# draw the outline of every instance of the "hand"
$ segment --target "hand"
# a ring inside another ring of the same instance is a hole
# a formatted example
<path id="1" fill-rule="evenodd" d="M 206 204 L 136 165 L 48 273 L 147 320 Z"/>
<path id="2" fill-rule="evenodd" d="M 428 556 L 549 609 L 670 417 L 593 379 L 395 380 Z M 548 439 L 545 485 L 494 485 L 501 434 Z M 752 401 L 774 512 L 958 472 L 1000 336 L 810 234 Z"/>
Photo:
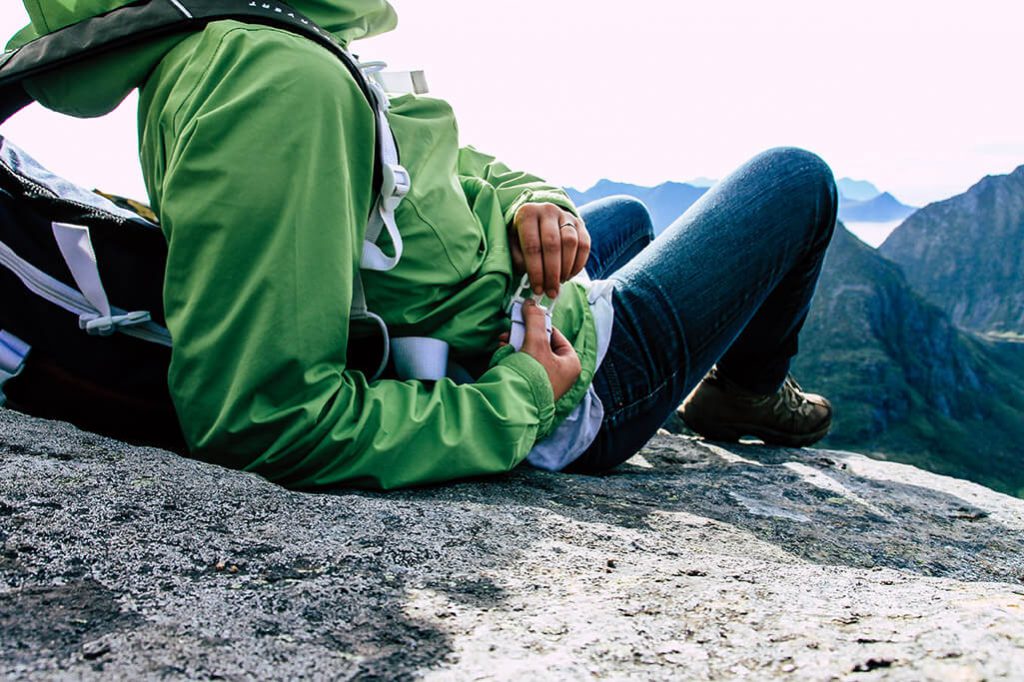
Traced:
<path id="1" fill-rule="evenodd" d="M 551 203 L 526 203 L 517 210 L 510 228 L 510 244 L 513 263 L 516 273 L 527 273 L 535 294 L 546 294 L 553 299 L 558 296 L 561 283 L 569 280 L 585 267 L 591 249 L 591 239 L 583 220 Z"/>
<path id="2" fill-rule="evenodd" d="M 545 369 L 552 387 L 555 401 L 559 400 L 575 383 L 581 373 L 581 362 L 573 346 L 557 328 L 552 328 L 550 342 L 545 327 L 545 315 L 541 308 L 530 299 L 523 304 L 523 316 L 526 329 L 523 346 L 520 350 L 537 360 Z M 500 336 L 501 346 L 508 345 L 508 333 Z"/>

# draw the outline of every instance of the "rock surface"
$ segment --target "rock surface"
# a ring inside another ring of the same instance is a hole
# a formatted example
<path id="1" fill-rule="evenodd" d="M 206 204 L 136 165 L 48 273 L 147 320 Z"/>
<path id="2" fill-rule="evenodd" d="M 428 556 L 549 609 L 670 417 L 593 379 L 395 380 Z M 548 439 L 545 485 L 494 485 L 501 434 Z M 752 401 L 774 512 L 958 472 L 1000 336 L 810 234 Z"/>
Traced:
<path id="1" fill-rule="evenodd" d="M 1024 502 L 969 483 L 838 451 L 716 446 L 672 435 L 661 435 L 617 473 L 598 479 L 520 470 L 506 477 L 392 494 L 353 493 L 311 494 L 285 490 L 261 479 L 0 410 L 0 662 L 7 677 L 367 678 L 489 679 L 534 678 L 696 679 L 784 676 L 794 679 L 1019 679 L 1024 664 Z"/>

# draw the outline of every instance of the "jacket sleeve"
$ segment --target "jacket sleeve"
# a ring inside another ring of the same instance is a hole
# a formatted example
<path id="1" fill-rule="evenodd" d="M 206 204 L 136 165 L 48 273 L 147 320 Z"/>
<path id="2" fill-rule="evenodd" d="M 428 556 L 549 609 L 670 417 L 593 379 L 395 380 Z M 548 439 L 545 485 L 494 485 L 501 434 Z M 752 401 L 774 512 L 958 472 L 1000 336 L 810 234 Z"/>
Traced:
<path id="1" fill-rule="evenodd" d="M 472 385 L 368 380 L 361 373 L 345 369 L 353 277 L 371 203 L 374 139 L 373 115 L 351 76 L 324 50 L 300 38 L 265 28 L 237 28 L 217 33 L 213 25 L 188 49 L 187 64 L 173 77 L 158 70 L 144 94 L 144 167 L 169 242 L 164 308 L 174 343 L 168 384 L 188 443 L 195 456 L 297 487 L 348 485 L 387 488 L 507 471 L 523 460 L 537 438 L 550 427 L 554 410 L 550 385 L 541 365 L 524 353 L 506 357 Z"/>
<path id="2" fill-rule="evenodd" d="M 514 171 L 494 157 L 481 152 L 470 146 L 459 149 L 459 172 L 462 176 L 481 179 L 495 188 L 506 225 L 511 225 L 517 210 L 523 205 L 529 203 L 553 203 L 579 216 L 577 209 L 565 191 L 561 188 L 550 185 L 538 177 L 524 172 Z"/>

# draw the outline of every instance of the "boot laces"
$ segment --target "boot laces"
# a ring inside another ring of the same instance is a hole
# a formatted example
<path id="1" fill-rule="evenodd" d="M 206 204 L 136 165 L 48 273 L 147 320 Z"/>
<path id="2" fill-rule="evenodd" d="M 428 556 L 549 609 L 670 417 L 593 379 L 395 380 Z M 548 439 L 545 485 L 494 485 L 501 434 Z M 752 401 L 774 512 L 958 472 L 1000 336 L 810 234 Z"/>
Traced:
<path id="1" fill-rule="evenodd" d="M 802 388 L 791 374 L 785 378 L 782 386 L 779 391 L 779 395 L 788 415 L 792 418 L 802 414 L 810 404 L 803 392 Z"/>

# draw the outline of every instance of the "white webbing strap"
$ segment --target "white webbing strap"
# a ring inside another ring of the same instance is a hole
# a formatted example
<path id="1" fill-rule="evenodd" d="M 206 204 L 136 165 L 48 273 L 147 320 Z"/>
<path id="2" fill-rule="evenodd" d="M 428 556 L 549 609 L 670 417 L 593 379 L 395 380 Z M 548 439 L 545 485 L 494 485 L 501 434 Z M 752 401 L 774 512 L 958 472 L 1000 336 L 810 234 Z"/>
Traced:
<path id="1" fill-rule="evenodd" d="M 371 104 L 375 110 L 382 178 L 381 188 L 366 228 L 359 266 L 354 274 L 352 299 L 350 309 L 350 321 L 371 320 L 379 326 L 383 340 L 382 360 L 370 379 L 375 380 L 382 375 L 391 357 L 392 347 L 387 326 L 382 318 L 368 310 L 361 274 L 361 270 L 382 271 L 392 270 L 400 262 L 403 252 L 403 241 L 397 225 L 395 213 L 402 200 L 409 192 L 412 181 L 407 170 L 400 165 L 398 148 L 386 114 L 390 105 L 386 93 L 373 75 L 383 68 L 383 62 L 361 65 L 374 100 Z M 377 244 L 377 239 L 386 231 L 392 244 L 393 255 L 389 256 Z"/>
<path id="2" fill-rule="evenodd" d="M 400 164 L 385 164 L 382 168 L 383 179 L 381 192 L 370 218 L 366 232 L 360 264 L 361 269 L 377 271 L 390 271 L 400 262 L 403 252 L 403 241 L 397 225 L 395 214 L 398 206 L 410 188 L 409 174 Z M 388 257 L 376 242 L 382 231 L 386 231 L 392 243 L 394 254 Z"/>
<path id="3" fill-rule="evenodd" d="M 6 397 L 2 389 L 6 383 L 20 374 L 24 367 L 25 361 L 30 351 L 30 346 L 22 340 L 6 331 L 0 329 L 0 406 L 6 405 Z"/>
<path id="4" fill-rule="evenodd" d="M 74 314 L 91 319 L 100 318 L 102 314 L 81 292 L 46 274 L 18 255 L 6 243 L 0 242 L 0 265 L 5 267 L 18 277 L 29 290 L 44 299 Z M 117 331 L 147 341 L 171 347 L 171 337 L 168 330 L 150 321 L 127 326 L 118 326 Z M 110 312 L 112 318 L 131 317 L 130 313 L 111 305 Z"/>
<path id="5" fill-rule="evenodd" d="M 146 311 L 138 311 L 114 315 L 101 279 L 96 257 L 88 227 L 54 222 L 52 226 L 53 233 L 61 253 L 81 293 L 97 312 L 80 313 L 80 327 L 91 335 L 107 336 L 114 333 L 117 329 L 150 322 L 150 314 Z"/>
<path id="6" fill-rule="evenodd" d="M 360 265 L 364 270 L 387 271 L 393 269 L 402 258 L 403 242 L 396 222 L 395 213 L 399 205 L 411 188 L 411 179 L 409 173 L 400 163 L 398 148 L 387 117 L 389 102 L 387 95 L 376 80 L 369 78 L 368 83 L 373 96 L 377 119 L 382 177 L 381 189 L 367 226 Z M 386 231 L 392 243 L 394 254 L 388 257 L 376 243 L 382 231 Z"/>

